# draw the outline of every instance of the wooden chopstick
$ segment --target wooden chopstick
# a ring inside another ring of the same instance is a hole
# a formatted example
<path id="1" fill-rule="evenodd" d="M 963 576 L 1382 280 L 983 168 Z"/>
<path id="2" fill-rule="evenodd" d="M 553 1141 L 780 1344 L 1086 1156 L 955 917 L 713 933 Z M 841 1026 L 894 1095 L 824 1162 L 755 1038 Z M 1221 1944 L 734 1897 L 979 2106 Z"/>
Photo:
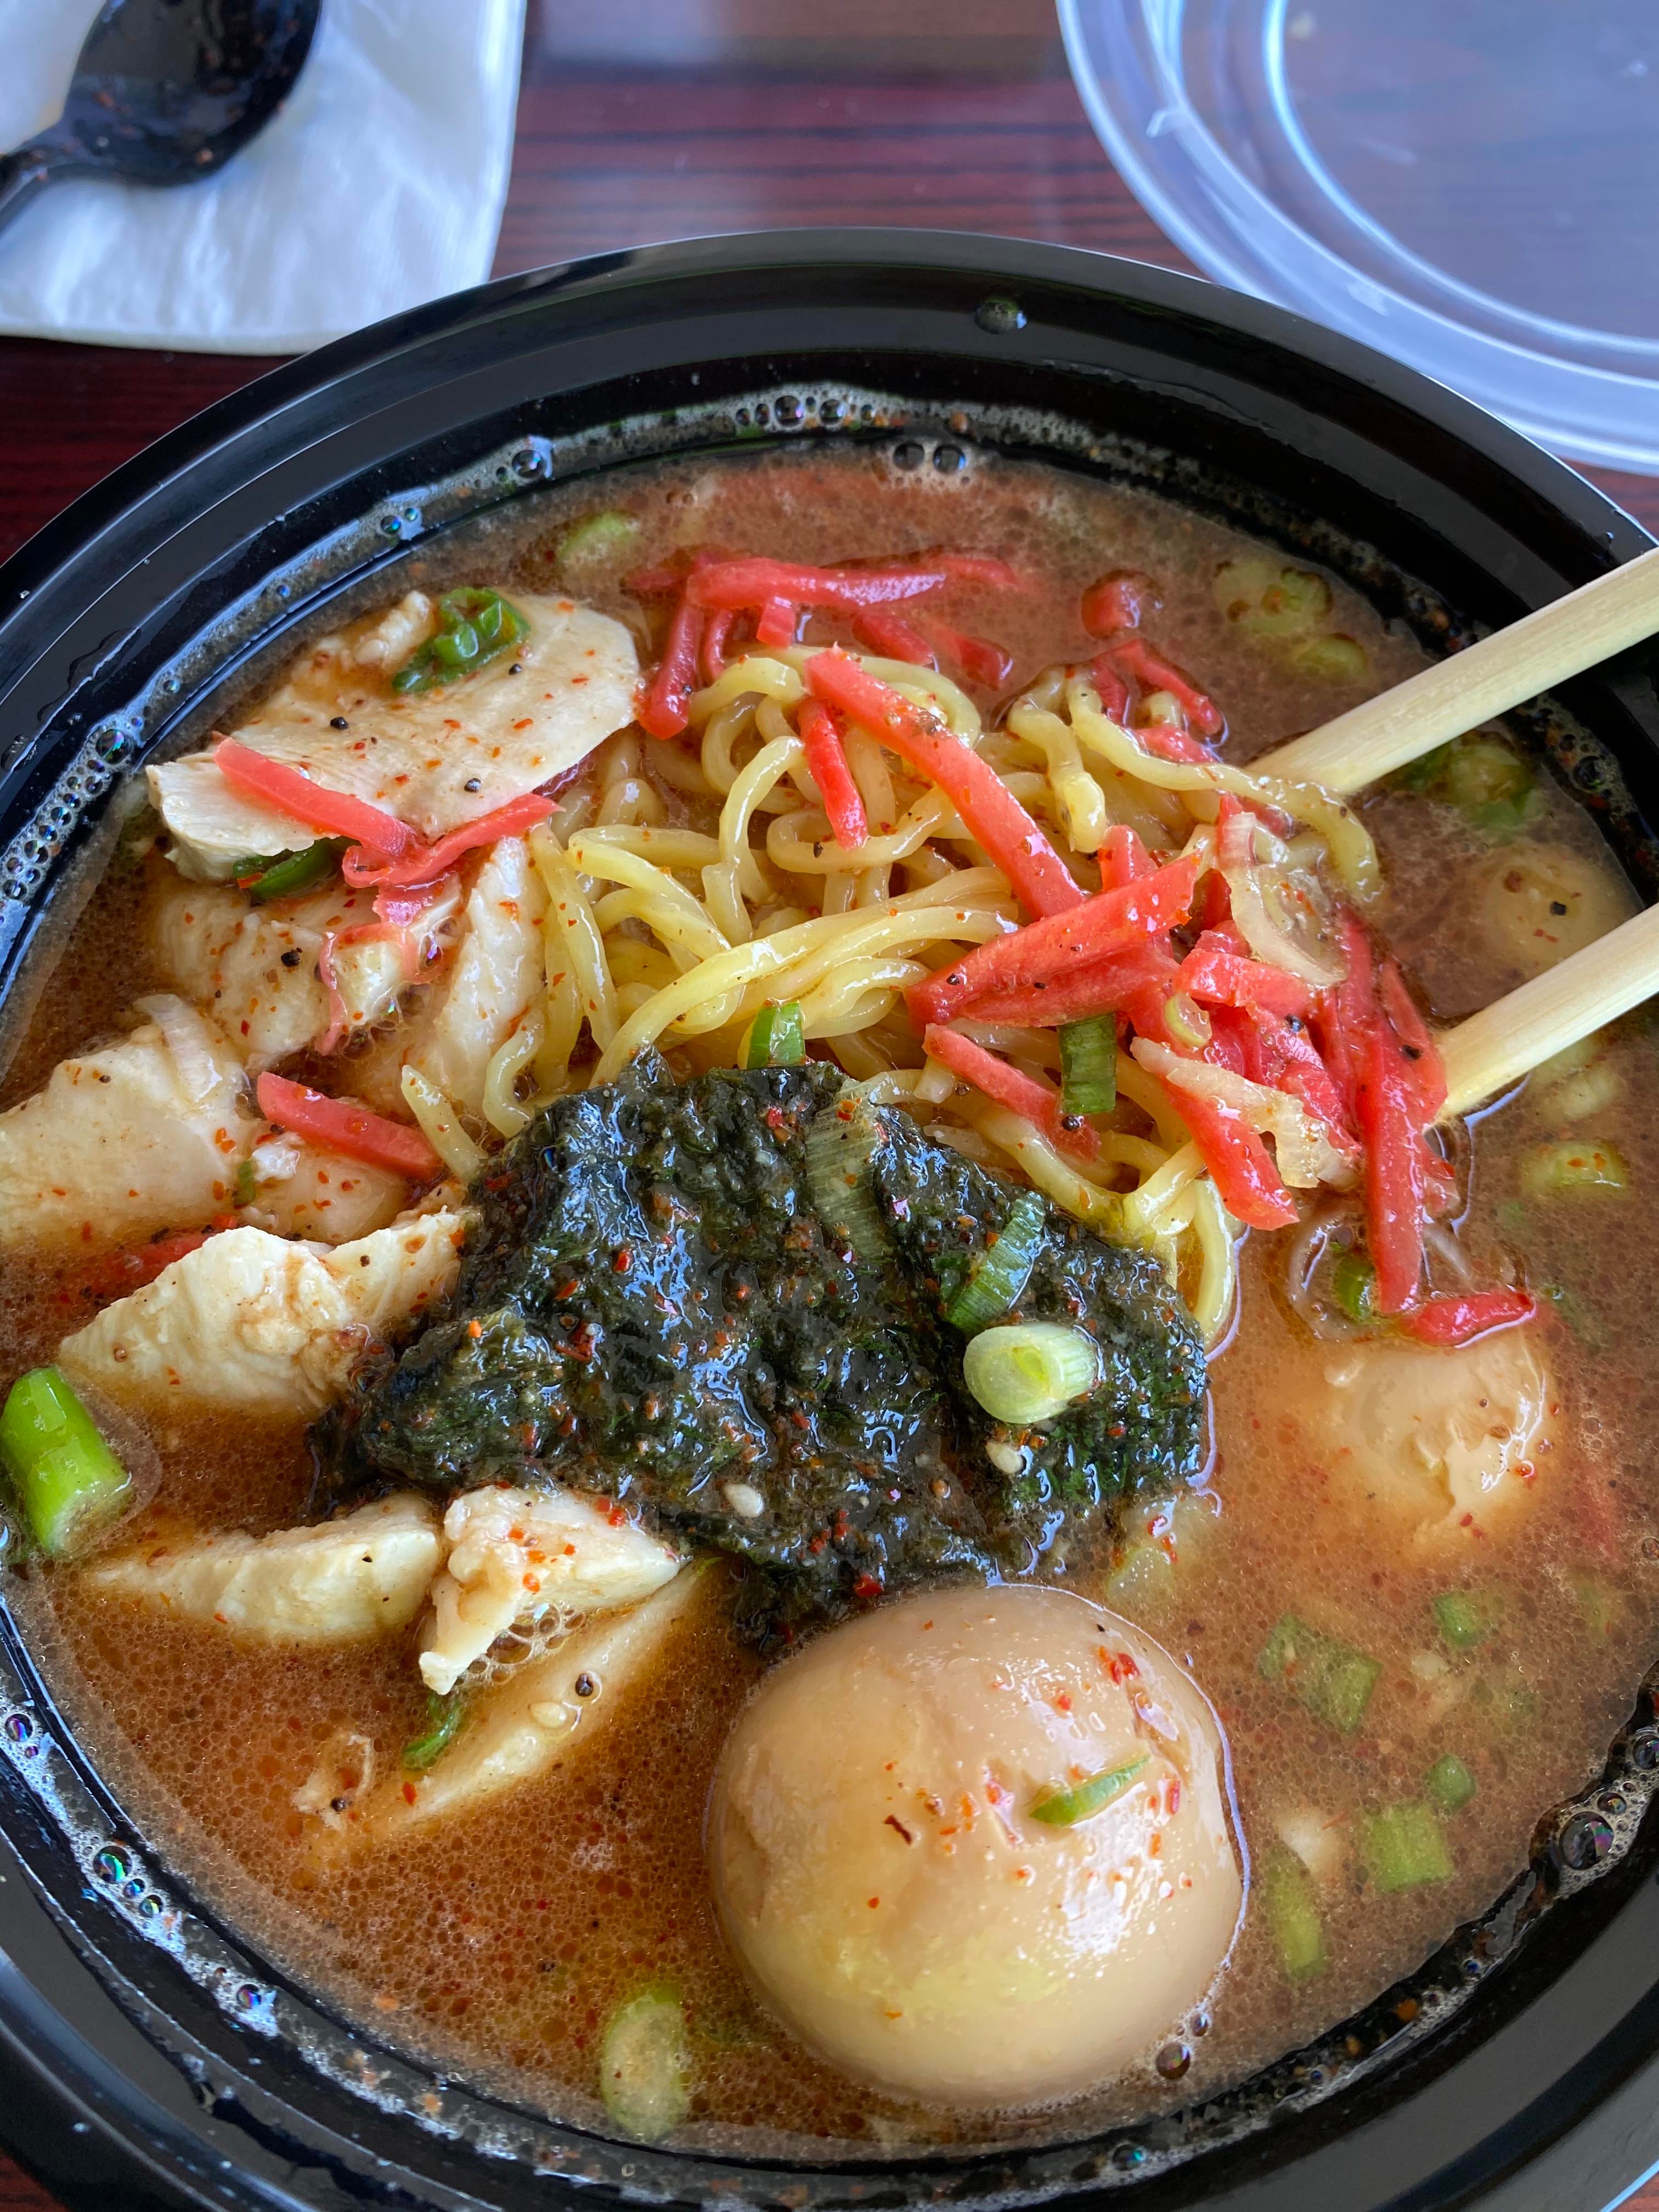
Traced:
<path id="1" fill-rule="evenodd" d="M 1659 547 L 1431 667 L 1317 729 L 1249 763 L 1250 772 L 1321 784 L 1347 796 L 1441 744 L 1659 631 Z"/>
<path id="2" fill-rule="evenodd" d="M 1449 1085 L 1442 1120 L 1462 1115 L 1505 1090 L 1547 1060 L 1659 992 L 1659 905 L 1645 910 L 1437 1037 Z"/>

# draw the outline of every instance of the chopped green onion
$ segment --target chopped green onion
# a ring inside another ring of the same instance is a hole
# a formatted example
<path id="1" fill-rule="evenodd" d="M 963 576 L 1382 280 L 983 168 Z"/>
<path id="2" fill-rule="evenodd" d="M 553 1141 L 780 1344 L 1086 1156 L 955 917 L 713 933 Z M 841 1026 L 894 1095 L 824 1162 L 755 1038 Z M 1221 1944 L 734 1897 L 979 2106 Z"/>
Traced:
<path id="1" fill-rule="evenodd" d="M 556 558 L 561 571 L 589 570 L 600 566 L 630 550 L 642 526 L 637 518 L 618 510 L 605 510 L 582 519 L 563 534 L 557 544 Z"/>
<path id="2" fill-rule="evenodd" d="M 391 687 L 399 694 L 422 693 L 475 671 L 529 634 L 526 618 L 498 593 L 486 588 L 464 587 L 444 593 L 438 602 L 440 627 L 393 676 Z"/>
<path id="3" fill-rule="evenodd" d="M 1304 635 L 1326 618 L 1331 611 L 1332 597 L 1328 582 L 1317 574 L 1280 565 L 1270 557 L 1257 556 L 1224 563 L 1217 573 L 1214 587 L 1217 602 L 1229 620 L 1246 634 L 1271 637 L 1295 637 Z"/>
<path id="4" fill-rule="evenodd" d="M 306 848 L 270 857 L 251 856 L 235 863 L 232 872 L 238 887 L 246 890 L 255 906 L 307 891 L 333 874 L 349 841 L 343 838 L 321 838 Z"/>
<path id="5" fill-rule="evenodd" d="M 1060 1025 L 1057 1033 L 1062 1073 L 1060 1109 L 1063 1115 L 1085 1116 L 1111 1112 L 1116 1104 L 1117 1028 L 1115 1015 L 1108 1013 Z"/>
<path id="6" fill-rule="evenodd" d="M 611 2118 L 630 2136 L 645 2142 L 659 2142 L 683 2121 L 690 2110 L 693 2055 L 678 1991 L 660 1986 L 640 1992 L 614 2011 L 605 2030 L 599 2060 L 599 2091 Z"/>
<path id="7" fill-rule="evenodd" d="M 428 1698 L 429 1725 L 426 1732 L 406 1745 L 401 1756 L 404 1768 L 422 1771 L 432 1766 L 453 1741 L 465 1722 L 465 1698 L 459 1689 L 441 1697 L 430 1692 Z"/>
<path id="8" fill-rule="evenodd" d="M 992 1418 L 1015 1427 L 1025 1427 L 1053 1419 L 1097 1385 L 1101 1372 L 1100 1350 L 1094 1338 L 1079 1328 L 1054 1322 L 994 1326 L 973 1336 L 963 1352 L 963 1378 L 969 1393 Z"/>
<path id="9" fill-rule="evenodd" d="M 1476 1591 L 1455 1591 L 1439 1595 L 1432 1601 L 1435 1617 L 1442 1636 L 1449 1647 L 1459 1653 L 1471 1650 L 1486 1639 L 1496 1626 L 1502 1613 L 1502 1599 L 1493 1593 Z"/>
<path id="10" fill-rule="evenodd" d="M 1047 1825 L 1066 1826 L 1079 1822 L 1106 1807 L 1121 1795 L 1148 1763 L 1150 1754 L 1144 1753 L 1131 1761 L 1094 1775 L 1073 1785 L 1043 1792 L 1030 1806 L 1030 1817 Z"/>
<path id="11" fill-rule="evenodd" d="M 1368 656 L 1358 641 L 1346 634 L 1334 633 L 1326 635 L 1309 637 L 1297 644 L 1291 655 L 1292 665 L 1297 672 L 1331 683 L 1359 683 L 1367 678 L 1370 669 Z"/>
<path id="12" fill-rule="evenodd" d="M 1420 1801 L 1407 1801 L 1388 1807 L 1375 1815 L 1362 1815 L 1358 1823 L 1361 1851 L 1370 1875 L 1378 1889 L 1387 1893 L 1453 1878 L 1455 1869 L 1441 1824 L 1431 1806 Z"/>
<path id="13" fill-rule="evenodd" d="M 252 1158 L 246 1158 L 238 1164 L 234 1183 L 234 1197 L 236 1206 L 244 1207 L 252 1204 L 257 1194 L 257 1173 Z"/>
<path id="14" fill-rule="evenodd" d="M 50 1366 L 27 1372 L 13 1384 L 0 1413 L 0 1459 L 27 1526 L 42 1550 L 52 1559 L 70 1555 L 95 1528 L 121 1509 L 131 1488 L 131 1479 L 98 1429 L 91 1415 L 58 1369 Z"/>
<path id="15" fill-rule="evenodd" d="M 965 1333 L 975 1334 L 1012 1309 L 1024 1291 L 1047 1231 L 1047 1210 L 1043 1200 L 1034 1191 L 1017 1196 L 994 1241 L 988 1242 L 946 1307 L 945 1319 Z"/>
<path id="16" fill-rule="evenodd" d="M 1325 1971 L 1329 1962 L 1312 1881 L 1302 1862 L 1286 1848 L 1276 1846 L 1267 1854 L 1261 1869 L 1261 1893 L 1282 1971 L 1291 1982 L 1311 1979 Z"/>
<path id="17" fill-rule="evenodd" d="M 1522 1161 L 1521 1181 L 1524 1194 L 1534 1200 L 1577 1197 L 1601 1192 L 1623 1193 L 1629 1188 L 1630 1175 L 1620 1153 L 1613 1146 L 1586 1139 L 1542 1144 L 1530 1148 Z"/>
<path id="18" fill-rule="evenodd" d="M 1279 1620 L 1258 1659 L 1258 1671 L 1267 1680 L 1282 1679 L 1293 1695 L 1315 1717 L 1344 1734 L 1352 1734 L 1360 1723 L 1381 1668 L 1380 1663 L 1355 1648 L 1312 1629 L 1288 1613 Z"/>
<path id="19" fill-rule="evenodd" d="M 887 1228 L 874 1196 L 870 1176 L 871 1163 L 884 1139 L 879 1119 L 862 1100 L 844 1091 L 836 1103 L 817 1111 L 808 1130 L 804 1145 L 806 1179 L 814 1206 L 827 1227 L 844 1238 L 860 1257 L 872 1262 L 882 1262 L 890 1251 Z"/>
<path id="20" fill-rule="evenodd" d="M 1443 1814 L 1455 1814 L 1468 1804 L 1477 1794 L 1477 1784 L 1465 1764 L 1454 1754 L 1445 1754 L 1431 1765 L 1425 1777 L 1425 1786 L 1430 1797 Z"/>
<path id="21" fill-rule="evenodd" d="M 1356 1324 L 1372 1326 L 1381 1319 L 1376 1303 L 1376 1269 L 1370 1261 L 1361 1255 L 1349 1251 L 1338 1260 L 1332 1272 L 1332 1291 L 1340 1308 Z"/>
<path id="22" fill-rule="evenodd" d="M 1387 781 L 1392 787 L 1417 793 L 1429 793 L 1441 783 L 1453 748 L 1449 742 L 1432 750 L 1394 772 Z"/>
<path id="23" fill-rule="evenodd" d="M 799 1066 L 805 1058 L 803 1019 L 799 1001 L 763 1006 L 750 1024 L 744 1050 L 742 1065 L 749 1070 L 771 1066 Z"/>
<path id="24" fill-rule="evenodd" d="M 1519 828 L 1527 811 L 1534 781 L 1532 767 L 1506 744 L 1493 738 L 1473 738 L 1451 745 L 1443 769 L 1443 787 L 1447 798 L 1476 825 L 1494 832 L 1511 832 Z"/>

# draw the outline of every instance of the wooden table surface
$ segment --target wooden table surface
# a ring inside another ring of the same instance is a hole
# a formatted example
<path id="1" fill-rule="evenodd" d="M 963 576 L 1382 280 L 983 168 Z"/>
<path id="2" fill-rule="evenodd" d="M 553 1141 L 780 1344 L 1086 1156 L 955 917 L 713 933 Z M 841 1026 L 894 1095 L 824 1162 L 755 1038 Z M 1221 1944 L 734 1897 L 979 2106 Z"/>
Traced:
<path id="1" fill-rule="evenodd" d="M 720 232 L 813 224 L 899 223 L 987 232 L 1085 246 L 1176 268 L 1189 266 L 1132 198 L 1097 144 L 1070 82 L 1048 0 L 530 0 L 514 170 L 495 264 L 498 274 L 636 244 Z M 269 361 L 0 339 L 0 556 L 9 553 L 83 489 L 186 416 L 259 375 Z M 1659 534 L 1659 480 L 1589 471 L 1625 507 Z M 0 2154 L 0 2211 L 50 2212 L 55 2201 Z M 1659 2185 L 1629 2200 L 1631 2212 L 1659 2212 Z"/>

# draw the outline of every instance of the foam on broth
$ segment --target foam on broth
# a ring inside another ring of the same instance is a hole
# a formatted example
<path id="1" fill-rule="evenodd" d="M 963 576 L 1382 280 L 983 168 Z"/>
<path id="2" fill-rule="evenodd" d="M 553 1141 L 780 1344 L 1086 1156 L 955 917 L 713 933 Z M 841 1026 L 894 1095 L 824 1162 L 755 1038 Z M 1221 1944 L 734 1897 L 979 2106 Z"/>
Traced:
<path id="1" fill-rule="evenodd" d="M 1357 1853 L 1322 1900 L 1331 1964 L 1319 1979 L 1288 1985 L 1255 1911 L 1208 2014 L 1185 2024 L 1186 2063 L 1167 2057 L 1061 2115 L 967 2123 L 870 2094 L 791 2045 L 753 2006 L 720 1943 L 702 1864 L 702 1812 L 718 1749 L 762 1662 L 731 1633 L 718 1575 L 650 1687 L 618 1708 L 608 1732 L 512 1797 L 317 1881 L 293 1799 L 332 1737 L 356 1730 L 391 1757 L 426 1723 L 409 1637 L 338 1653 L 258 1650 L 89 1592 L 67 1571 L 21 1577 L 14 1600 L 70 1717 L 170 1861 L 274 1958 L 380 2038 L 572 2117 L 593 2117 L 599 2039 L 610 2008 L 648 1981 L 682 1990 L 696 2057 L 693 2139 L 863 2147 L 1067 2132 L 1214 2090 L 1358 2008 L 1487 1905 L 1524 1862 L 1540 1816 L 1595 1772 L 1659 1640 L 1659 1538 L 1650 1453 L 1656 1412 L 1644 1334 L 1659 1283 L 1643 1200 L 1659 1169 L 1656 1038 L 1638 1018 L 1607 1049 L 1609 1099 L 1589 1126 L 1630 1164 L 1629 1196 L 1539 1204 L 1521 1194 L 1525 1147 L 1563 1130 L 1533 1091 L 1479 1124 L 1464 1243 L 1474 1258 L 1518 1247 L 1533 1280 L 1565 1292 L 1538 1337 L 1551 1372 L 1554 1444 L 1488 1559 L 1415 1553 L 1310 1455 L 1297 1411 L 1324 1389 L 1334 1347 L 1312 1341 L 1284 1299 L 1282 1240 L 1249 1240 L 1238 1328 L 1212 1369 L 1218 1454 L 1206 1488 L 1142 1521 L 1175 1552 L 1173 1574 L 1114 1583 L 1109 1597 L 1186 1662 L 1226 1724 L 1244 1841 L 1259 1856 L 1289 1808 L 1312 1808 L 1333 1824 L 1420 1792 L 1428 1765 L 1455 1752 L 1479 1784 L 1474 1811 L 1448 1824 L 1455 1878 L 1384 1896 L 1358 1881 Z M 702 540 L 808 562 L 944 544 L 998 552 L 1039 582 L 996 626 L 1020 681 L 1088 647 L 1075 614 L 1080 588 L 1109 567 L 1144 568 L 1164 591 L 1155 635 L 1225 706 L 1237 760 L 1411 672 L 1420 653 L 1334 578 L 1334 623 L 1366 648 L 1368 676 L 1349 685 L 1302 676 L 1228 623 L 1212 587 L 1218 564 L 1258 549 L 1237 533 L 1150 495 L 1091 484 L 1041 466 L 975 459 L 957 475 L 898 470 L 884 455 L 805 452 L 719 463 L 654 465 L 548 497 L 528 534 L 469 556 L 459 574 L 544 584 L 562 523 L 617 497 L 643 522 L 629 567 Z M 1389 883 L 1377 921 L 1443 1020 L 1469 1011 L 1518 979 L 1467 893 L 1497 848 L 1446 808 L 1391 793 L 1366 802 Z M 154 1422 L 163 1482 L 144 1516 L 264 1531 L 302 1516 L 313 1474 L 301 1424 L 192 1417 L 182 1408 Z M 141 943 L 142 869 L 118 860 L 73 933 L 8 1077 L 6 1100 L 23 1097 L 150 984 Z M 1382 1668 L 1363 1731 L 1348 1740 L 1321 1729 L 1256 1664 L 1275 1620 L 1290 1611 L 1364 1649 Z M 40 1361 L 98 1300 L 81 1265 L 54 1270 L 17 1253 L 0 1262 L 7 1376 Z M 1429 1601 L 1437 1590 L 1490 1580 L 1504 1590 L 1501 1627 L 1453 1672 L 1464 1688 L 1453 1701 Z M 1528 842 L 1607 860 L 1590 820 L 1543 776 Z M 1073 1585 L 1102 1595 L 1113 1561 L 1080 1550 L 1067 1563 Z M 636 622 L 615 575 L 599 577 L 594 603 Z"/>

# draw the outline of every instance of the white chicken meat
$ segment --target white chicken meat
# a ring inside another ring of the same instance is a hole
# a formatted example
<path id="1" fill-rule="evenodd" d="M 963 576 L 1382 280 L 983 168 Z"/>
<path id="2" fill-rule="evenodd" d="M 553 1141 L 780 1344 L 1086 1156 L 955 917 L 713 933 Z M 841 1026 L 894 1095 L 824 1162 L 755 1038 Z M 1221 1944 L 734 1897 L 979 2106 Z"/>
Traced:
<path id="1" fill-rule="evenodd" d="M 339 1848 L 390 1843 L 434 1820 L 458 1817 L 578 1755 L 584 1743 L 598 1739 L 622 1702 L 659 1665 L 672 1637 L 689 1616 L 705 1577 L 695 1566 L 676 1577 L 641 1604 L 582 1625 L 551 1650 L 478 1697 L 453 1745 L 425 1773 L 392 1772 L 348 1815 L 343 1832 L 318 1838 L 324 1855 Z"/>
<path id="2" fill-rule="evenodd" d="M 423 1601 L 442 1550 L 434 1510 L 424 1498 L 404 1493 L 376 1502 L 332 1521 L 256 1537 L 237 1530 L 165 1539 L 100 1561 L 84 1570 L 84 1580 L 94 1589 L 138 1600 L 184 1619 L 217 1625 L 241 1637 L 283 1643 L 346 1644 L 394 1632 L 411 1621 Z"/>
<path id="3" fill-rule="evenodd" d="M 631 718 L 639 670 L 634 641 L 623 624 L 569 599 L 508 592 L 503 594 L 527 621 L 528 635 L 474 672 L 423 693 L 397 694 L 391 679 L 436 626 L 436 606 L 424 593 L 412 592 L 388 612 L 318 641 L 235 737 L 240 744 L 394 814 L 428 840 L 489 813 L 570 769 Z M 300 849 L 313 842 L 315 829 L 232 787 L 206 751 L 148 769 L 153 799 L 173 839 L 173 856 L 186 874 L 224 879 L 244 857 Z"/>
<path id="4" fill-rule="evenodd" d="M 185 882 L 167 871 L 150 902 L 148 919 L 150 945 L 160 970 L 172 988 L 212 1017 L 250 1070 L 261 1071 L 308 1047 L 330 1051 L 391 1012 L 404 992 L 431 970 L 461 904 L 459 886 L 452 875 L 438 886 L 431 903 L 404 928 L 388 934 L 374 914 L 374 892 L 336 884 L 310 896 L 256 907 L 234 886 Z"/>
<path id="5" fill-rule="evenodd" d="M 60 1346 L 59 1361 L 68 1370 L 113 1395 L 173 1394 L 203 1403 L 314 1416 L 341 1391 L 353 1366 L 385 1328 L 445 1296 L 454 1280 L 465 1215 L 445 1209 L 404 1221 L 330 1250 L 287 1241 L 251 1226 L 226 1231 L 167 1267 L 154 1281 L 106 1307 Z"/>
<path id="6" fill-rule="evenodd" d="M 282 1236 L 337 1244 L 360 1238 L 393 1222 L 406 1206 L 410 1183 L 403 1176 L 311 1144 L 288 1132 L 276 1132 L 260 1139 L 250 1155 L 253 1176 L 252 1199 L 239 1211 L 242 1223 Z"/>
<path id="7" fill-rule="evenodd" d="M 444 1695 L 507 1631 L 556 1615 L 580 1615 L 635 1603 L 671 1580 L 682 1565 L 679 1553 L 636 1526 L 611 1502 L 556 1488 L 544 1492 L 495 1486 L 464 1493 L 449 1504 L 443 1523 L 449 1554 L 432 1589 L 433 1613 L 423 1635 L 418 1666 L 429 1689 Z"/>
<path id="8" fill-rule="evenodd" d="M 544 991 L 544 969 L 540 927 L 546 908 L 546 891 L 524 839 L 503 838 L 493 846 L 478 871 L 465 909 L 465 931 L 441 992 L 407 1060 L 457 1106 L 475 1117 L 481 1113 L 490 1059 Z"/>
<path id="9" fill-rule="evenodd" d="M 123 1039 L 61 1062 L 40 1092 L 0 1115 L 0 1243 L 110 1243 L 135 1240 L 162 1229 L 199 1228 L 233 1203 L 237 1170 L 263 1132 L 238 1058 L 217 1029 L 176 998 L 157 996 L 136 1009 L 150 1017 Z"/>

